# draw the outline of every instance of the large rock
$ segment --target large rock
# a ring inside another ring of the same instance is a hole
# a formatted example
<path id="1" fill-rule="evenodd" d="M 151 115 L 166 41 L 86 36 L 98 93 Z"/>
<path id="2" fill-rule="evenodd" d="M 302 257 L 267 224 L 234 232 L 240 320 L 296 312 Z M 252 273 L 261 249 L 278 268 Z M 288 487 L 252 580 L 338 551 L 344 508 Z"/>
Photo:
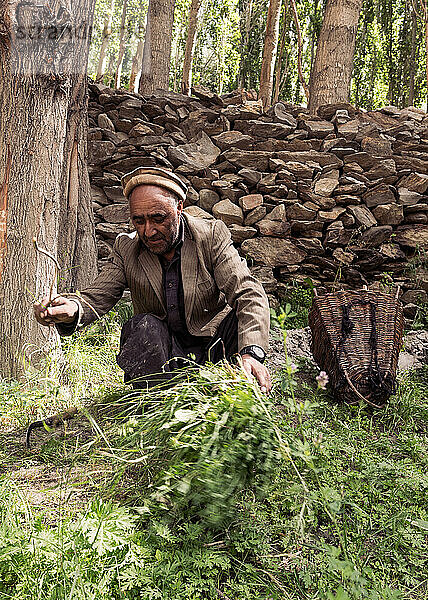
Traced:
<path id="1" fill-rule="evenodd" d="M 238 206 L 232 203 L 228 198 L 217 203 L 213 208 L 213 213 L 214 217 L 223 221 L 228 226 L 233 224 L 242 225 L 243 223 L 243 218 L 244 218 L 242 209 Z"/>
<path id="2" fill-rule="evenodd" d="M 233 242 L 239 244 L 243 242 L 244 240 L 252 238 L 257 234 L 257 229 L 247 226 L 243 226 L 235 224 L 231 224 L 229 228 Z"/>
<path id="3" fill-rule="evenodd" d="M 321 209 L 318 213 L 318 219 L 322 222 L 333 222 L 346 212 L 346 209 L 342 207 L 335 207 L 328 211 L 321 211 Z"/>
<path id="4" fill-rule="evenodd" d="M 400 180 L 399 187 L 405 188 L 411 191 L 423 194 L 427 191 L 428 187 L 428 175 L 416 172 L 409 175 Z"/>
<path id="5" fill-rule="evenodd" d="M 314 189 L 315 193 L 322 196 L 327 196 L 327 197 L 331 196 L 333 192 L 339 184 L 339 179 L 338 175 L 339 175 L 337 171 L 334 172 L 337 173 L 337 176 L 323 177 L 318 180 L 315 184 Z"/>
<path id="6" fill-rule="evenodd" d="M 301 220 L 306 221 L 310 220 L 315 219 L 317 214 L 316 210 L 310 209 L 301 204 L 297 202 L 287 208 L 287 218 L 290 220 Z"/>
<path id="7" fill-rule="evenodd" d="M 257 223 L 261 235 L 279 237 L 284 237 L 290 234 L 291 227 L 286 218 L 286 211 L 285 206 L 282 204 L 273 209 L 265 218 Z"/>
<path id="8" fill-rule="evenodd" d="M 195 137 L 193 142 L 175 147 L 168 147 L 168 157 L 174 166 L 177 166 L 183 164 L 192 167 L 196 170 L 200 170 L 208 167 L 215 162 L 220 153 L 220 149 L 214 145 L 209 137 L 205 132 L 201 132 L 198 136 Z"/>
<path id="9" fill-rule="evenodd" d="M 262 171 L 267 171 L 269 158 L 271 154 L 269 152 L 257 151 L 251 151 L 229 150 L 223 153 L 224 159 L 236 166 L 246 168 Z"/>
<path id="10" fill-rule="evenodd" d="M 395 233 L 394 241 L 404 247 L 417 248 L 428 250 L 428 225 L 418 224 L 413 225 L 406 225 L 398 227 Z"/>
<path id="11" fill-rule="evenodd" d="M 265 237 L 261 238 L 255 238 L 244 241 L 241 247 L 244 255 L 247 255 L 257 263 L 266 265 L 270 267 L 276 267 L 299 264 L 304 260 L 306 253 L 299 249 L 291 242 L 287 240 L 276 238 L 270 238 Z"/>
<path id="12" fill-rule="evenodd" d="M 363 195 L 363 200 L 369 208 L 383 204 L 390 204 L 395 202 L 395 196 L 390 186 L 385 184 L 381 184 L 369 190 Z"/>
<path id="13" fill-rule="evenodd" d="M 112 142 L 108 141 L 92 140 L 94 141 L 88 141 L 88 160 L 89 164 L 96 165 L 100 165 L 105 163 L 112 159 L 111 157 L 115 150 L 115 146 Z"/>
<path id="14" fill-rule="evenodd" d="M 373 214 L 377 221 L 382 225 L 398 225 L 403 221 L 404 217 L 403 211 L 403 207 L 395 203 L 387 204 L 379 205 L 373 209 Z"/>
<path id="15" fill-rule="evenodd" d="M 330 165 L 337 167 L 343 166 L 342 162 L 338 157 L 333 154 L 324 152 L 320 152 L 313 150 L 305 152 L 296 152 L 282 151 L 278 152 L 278 158 L 286 162 L 292 161 L 296 161 L 306 163 L 310 161 L 317 163 L 323 167 Z"/>
<path id="16" fill-rule="evenodd" d="M 227 150 L 231 148 L 235 148 L 247 150 L 251 148 L 253 143 L 253 139 L 249 135 L 245 135 L 239 131 L 225 131 L 220 134 L 213 137 L 214 143 L 223 151 Z"/>
<path id="17" fill-rule="evenodd" d="M 417 192 L 410 190 L 406 188 L 400 187 L 398 189 L 399 202 L 404 206 L 412 206 L 418 204 L 423 198 L 423 196 Z"/>
<path id="18" fill-rule="evenodd" d="M 103 188 L 105 194 L 110 202 L 117 203 L 126 203 L 127 201 L 123 193 L 123 189 L 122 186 L 106 186 Z"/>
<path id="19" fill-rule="evenodd" d="M 369 247 L 377 247 L 384 243 L 389 241 L 392 233 L 392 227 L 387 225 L 385 226 L 379 226 L 371 227 L 362 233 L 361 240 L 364 246 Z"/>
<path id="20" fill-rule="evenodd" d="M 199 205 L 203 210 L 208 211 L 212 211 L 213 206 L 220 201 L 220 196 L 214 191 L 210 189 L 201 189 L 199 193 Z"/>
<path id="21" fill-rule="evenodd" d="M 362 205 L 360 206 L 356 206 L 350 205 L 348 209 L 352 214 L 359 225 L 366 227 L 371 227 L 377 225 L 377 222 L 373 215 L 366 206 Z"/>
<path id="22" fill-rule="evenodd" d="M 251 211 L 247 214 L 244 221 L 244 225 L 248 225 L 249 226 L 253 225 L 265 217 L 267 210 L 265 206 L 259 206 Z"/>
<path id="23" fill-rule="evenodd" d="M 309 118 L 305 118 L 298 124 L 302 129 L 308 131 L 310 137 L 322 139 L 326 137 L 330 134 L 334 133 L 334 125 L 330 121 L 322 120 L 316 120 Z"/>
<path id="24" fill-rule="evenodd" d="M 215 218 L 210 214 L 210 213 L 195 205 L 191 205 L 193 206 L 186 207 L 184 210 L 185 213 L 191 216 L 204 219 L 211 220 Z"/>
<path id="25" fill-rule="evenodd" d="M 247 133 L 251 136 L 264 139 L 268 139 L 272 138 L 277 139 L 285 139 L 294 129 L 294 128 L 281 123 L 271 123 L 260 121 L 242 121 L 236 120 L 234 126 L 235 130 Z"/>
<path id="26" fill-rule="evenodd" d="M 96 214 L 102 217 L 102 219 L 108 223 L 126 223 L 129 221 L 130 217 L 128 204 L 111 204 L 102 208 L 98 210 Z"/>
<path id="27" fill-rule="evenodd" d="M 239 203 L 241 207 L 244 212 L 249 212 L 260 206 L 262 206 L 263 202 L 263 196 L 260 194 L 252 194 L 248 195 L 245 195 L 239 198 Z"/>

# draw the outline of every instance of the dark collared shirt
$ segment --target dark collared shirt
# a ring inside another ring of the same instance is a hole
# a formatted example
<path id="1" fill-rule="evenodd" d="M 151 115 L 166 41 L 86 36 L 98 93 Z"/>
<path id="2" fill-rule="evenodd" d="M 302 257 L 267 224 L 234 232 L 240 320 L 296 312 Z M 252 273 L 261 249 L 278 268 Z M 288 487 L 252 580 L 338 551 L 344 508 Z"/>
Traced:
<path id="1" fill-rule="evenodd" d="M 159 257 L 163 273 L 163 286 L 166 310 L 167 314 L 166 320 L 170 331 L 176 336 L 177 340 L 185 350 L 197 354 L 196 349 L 200 348 L 206 344 L 209 338 L 191 335 L 188 330 L 186 322 L 183 285 L 181 271 L 181 251 L 184 240 L 184 221 L 180 218 L 180 222 L 177 240 L 175 244 L 175 253 L 171 261 L 162 256 Z"/>

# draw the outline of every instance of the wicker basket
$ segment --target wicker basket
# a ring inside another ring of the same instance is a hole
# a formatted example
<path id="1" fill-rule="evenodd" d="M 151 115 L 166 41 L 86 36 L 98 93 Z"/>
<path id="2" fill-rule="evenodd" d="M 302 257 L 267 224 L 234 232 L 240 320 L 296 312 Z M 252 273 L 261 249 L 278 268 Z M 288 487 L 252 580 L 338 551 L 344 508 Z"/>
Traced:
<path id="1" fill-rule="evenodd" d="M 376 408 L 382 408 L 391 394 L 395 391 L 395 380 L 399 354 L 402 341 L 404 322 L 402 306 L 397 295 L 375 292 L 364 289 L 357 291 L 340 291 L 315 297 L 309 314 L 309 323 L 312 335 L 311 349 L 315 360 L 321 369 L 327 372 L 336 400 L 357 403 L 361 400 Z"/>

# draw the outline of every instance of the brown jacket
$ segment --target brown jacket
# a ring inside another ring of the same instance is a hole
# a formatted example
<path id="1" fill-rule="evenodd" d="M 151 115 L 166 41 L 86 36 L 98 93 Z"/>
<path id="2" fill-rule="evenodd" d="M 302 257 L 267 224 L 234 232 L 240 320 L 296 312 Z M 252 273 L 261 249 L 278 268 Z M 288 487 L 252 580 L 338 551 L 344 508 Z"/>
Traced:
<path id="1" fill-rule="evenodd" d="M 246 264 L 232 244 L 230 233 L 222 221 L 200 219 L 183 213 L 185 224 L 184 240 L 181 252 L 181 266 L 184 294 L 186 321 L 189 332 L 194 335 L 213 336 L 222 320 L 232 308 L 236 311 L 238 322 L 238 347 L 256 344 L 267 350 L 269 329 L 269 306 L 263 287 L 251 274 Z M 162 270 L 158 257 L 146 249 L 135 232 L 130 234 L 121 234 L 117 237 L 108 263 L 90 287 L 82 291 L 82 297 L 101 315 L 109 311 L 121 297 L 125 288 L 130 288 L 134 314 L 151 313 L 162 318 L 166 316 L 162 284 Z M 84 327 L 97 318 L 94 312 L 84 301 L 81 305 L 78 327 Z"/>

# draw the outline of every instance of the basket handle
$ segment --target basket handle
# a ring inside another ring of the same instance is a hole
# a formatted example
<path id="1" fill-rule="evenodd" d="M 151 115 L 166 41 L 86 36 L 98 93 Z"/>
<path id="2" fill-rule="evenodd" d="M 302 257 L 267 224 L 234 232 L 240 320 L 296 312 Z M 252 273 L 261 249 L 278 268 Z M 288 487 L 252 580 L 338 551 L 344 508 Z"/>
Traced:
<path id="1" fill-rule="evenodd" d="M 348 384 L 359 399 L 364 401 L 365 402 L 369 405 L 377 409 L 381 409 L 385 407 L 385 403 L 381 405 L 377 405 L 368 400 L 368 399 L 361 394 L 353 384 L 346 370 L 344 370 L 344 374 L 347 382 Z"/>

